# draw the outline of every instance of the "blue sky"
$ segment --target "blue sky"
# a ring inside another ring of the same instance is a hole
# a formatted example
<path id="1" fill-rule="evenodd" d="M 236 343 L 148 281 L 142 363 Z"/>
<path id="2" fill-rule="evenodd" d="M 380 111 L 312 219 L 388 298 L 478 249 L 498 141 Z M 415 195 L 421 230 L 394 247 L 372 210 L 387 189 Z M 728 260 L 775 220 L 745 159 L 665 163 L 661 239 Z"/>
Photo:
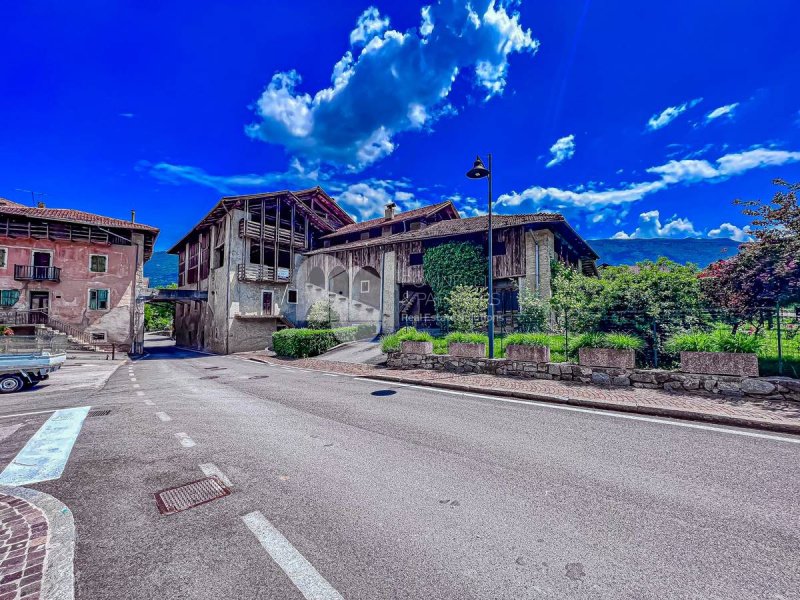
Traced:
<path id="1" fill-rule="evenodd" d="M 451 197 L 466 217 L 486 210 L 485 184 L 463 177 L 477 153 L 493 152 L 498 213 L 560 210 L 585 237 L 746 237 L 746 220 L 731 200 L 771 197 L 774 177 L 800 182 L 800 47 L 790 27 L 800 16 L 796 1 L 673 0 L 667 4 L 634 0 L 553 0 L 495 3 L 484 0 L 435 2 L 235 2 L 88 0 L 78 3 L 31 1 L 1 5 L 3 29 L 0 69 L 0 196 L 30 203 L 25 189 L 46 192 L 45 203 L 124 217 L 135 207 L 139 220 L 162 228 L 158 248 L 167 249 L 223 195 L 322 185 L 357 219 L 376 217 L 389 199 L 406 208 Z"/>

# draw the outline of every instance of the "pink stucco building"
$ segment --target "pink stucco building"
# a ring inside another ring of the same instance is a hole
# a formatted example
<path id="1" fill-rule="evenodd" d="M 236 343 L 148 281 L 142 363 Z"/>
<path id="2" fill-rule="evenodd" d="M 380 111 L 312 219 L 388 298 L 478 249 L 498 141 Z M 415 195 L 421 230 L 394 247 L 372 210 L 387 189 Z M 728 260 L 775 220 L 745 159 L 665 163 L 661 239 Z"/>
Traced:
<path id="1" fill-rule="evenodd" d="M 140 297 L 146 285 L 143 275 L 143 265 L 151 256 L 158 229 L 150 226 L 69 209 L 35 208 L 0 199 L 0 322 L 10 324 L 45 324 L 81 339 L 99 343 L 115 344 L 123 350 L 138 350 L 143 338 L 143 301 Z"/>

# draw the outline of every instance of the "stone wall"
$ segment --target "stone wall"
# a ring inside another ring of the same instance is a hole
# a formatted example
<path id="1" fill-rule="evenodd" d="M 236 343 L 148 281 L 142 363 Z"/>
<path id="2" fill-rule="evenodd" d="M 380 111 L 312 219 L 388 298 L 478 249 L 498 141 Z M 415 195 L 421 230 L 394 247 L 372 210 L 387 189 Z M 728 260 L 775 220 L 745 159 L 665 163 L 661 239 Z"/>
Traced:
<path id="1" fill-rule="evenodd" d="M 718 375 L 694 374 L 662 370 L 622 369 L 582 366 L 569 363 L 538 363 L 503 359 L 467 358 L 443 355 L 394 352 L 389 354 L 387 366 L 398 369 L 423 369 L 447 371 L 464 374 L 482 374 L 531 378 L 549 380 L 569 381 L 606 386 L 630 387 L 674 391 L 721 394 L 719 395 L 764 399 L 787 400 L 800 402 L 800 380 L 783 377 L 741 377 Z"/>

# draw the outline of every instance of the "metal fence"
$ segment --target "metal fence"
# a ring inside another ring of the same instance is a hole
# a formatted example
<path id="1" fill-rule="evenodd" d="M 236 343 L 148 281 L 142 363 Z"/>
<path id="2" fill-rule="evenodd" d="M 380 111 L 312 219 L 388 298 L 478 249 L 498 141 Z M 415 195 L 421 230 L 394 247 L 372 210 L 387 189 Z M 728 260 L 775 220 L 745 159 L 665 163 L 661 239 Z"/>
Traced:
<path id="1" fill-rule="evenodd" d="M 758 354 L 761 373 L 765 375 L 783 375 L 800 379 L 800 306 L 789 308 L 765 307 L 757 309 L 749 319 L 744 321 L 733 313 L 722 310 L 677 310 L 663 312 L 657 315 L 649 315 L 634 311 L 606 311 L 601 316 L 584 313 L 572 314 L 553 314 L 544 322 L 534 322 L 518 312 L 507 312 L 495 315 L 496 346 L 502 354 L 505 338 L 512 333 L 543 333 L 551 336 L 551 354 L 556 361 L 569 359 L 570 342 L 583 333 L 598 332 L 616 332 L 633 334 L 643 340 L 644 348 L 637 353 L 637 362 L 644 367 L 669 368 L 676 366 L 679 357 L 666 351 L 668 340 L 674 335 L 692 332 L 711 332 L 719 329 L 756 335 L 761 339 L 762 345 Z M 453 329 L 450 319 L 433 315 L 419 317 L 405 317 L 400 326 L 411 326 L 444 335 Z M 488 321 L 486 315 L 474 315 L 471 330 L 486 333 Z"/>

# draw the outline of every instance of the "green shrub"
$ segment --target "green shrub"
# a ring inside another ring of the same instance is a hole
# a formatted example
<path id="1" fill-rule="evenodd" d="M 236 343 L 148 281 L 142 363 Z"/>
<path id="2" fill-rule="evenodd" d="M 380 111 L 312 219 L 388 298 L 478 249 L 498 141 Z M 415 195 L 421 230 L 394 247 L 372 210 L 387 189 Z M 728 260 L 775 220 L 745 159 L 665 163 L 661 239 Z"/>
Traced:
<path id="1" fill-rule="evenodd" d="M 569 353 L 574 356 L 580 348 L 602 348 L 623 350 L 625 349 L 636 350 L 640 350 L 644 347 L 644 343 L 642 339 L 629 334 L 617 333 L 601 333 L 594 332 L 590 333 L 584 333 L 569 341 Z"/>
<path id="2" fill-rule="evenodd" d="M 313 303 L 308 312 L 306 318 L 309 329 L 327 329 L 331 328 L 340 321 L 339 315 L 330 300 L 322 299 Z"/>
<path id="3" fill-rule="evenodd" d="M 515 333 L 505 337 L 503 341 L 504 346 L 513 345 L 533 346 L 546 347 L 550 347 L 552 343 L 552 339 L 548 334 L 536 333 Z"/>
<path id="4" fill-rule="evenodd" d="M 423 275 L 433 294 L 437 313 L 441 315 L 449 313 L 449 297 L 452 290 L 458 286 L 481 286 L 486 284 L 487 261 L 481 246 L 470 242 L 449 242 L 427 249 L 423 255 Z"/>
<path id="5" fill-rule="evenodd" d="M 332 330 L 337 341 L 337 343 L 342 343 L 354 341 L 357 339 L 357 333 L 358 329 L 357 326 L 350 326 L 346 327 L 341 327 L 333 329 Z"/>
<path id="6" fill-rule="evenodd" d="M 448 316 L 450 320 L 450 327 L 456 332 L 473 332 L 476 328 L 476 324 L 481 323 L 488 310 L 488 293 L 486 288 L 474 286 L 457 286 L 448 294 L 447 301 L 449 309 Z"/>
<path id="7" fill-rule="evenodd" d="M 518 291 L 519 315 L 519 322 L 521 327 L 526 331 L 542 331 L 546 329 L 550 313 L 550 306 L 548 301 L 543 298 L 539 292 L 531 290 L 527 287 L 523 287 Z"/>
<path id="8" fill-rule="evenodd" d="M 371 338 L 375 335 L 376 331 L 375 325 L 367 323 L 362 323 L 357 325 L 356 339 L 364 339 Z"/>
<path id="9" fill-rule="evenodd" d="M 488 344 L 488 336 L 482 334 L 476 333 L 453 332 L 444 337 L 446 344 L 459 343 Z"/>
<path id="10" fill-rule="evenodd" d="M 449 353 L 448 343 L 446 339 L 442 338 L 433 338 L 433 353 L 443 355 Z"/>
<path id="11" fill-rule="evenodd" d="M 763 348 L 764 341 L 761 337 L 740 333 L 733 334 L 722 329 L 712 333 L 696 332 L 677 335 L 669 339 L 664 348 L 669 353 L 676 354 L 682 351 L 707 352 L 757 353 Z"/>
<path id="12" fill-rule="evenodd" d="M 392 334 L 386 335 L 381 339 L 381 349 L 385 353 L 400 351 L 402 341 L 433 341 L 432 336 L 426 332 L 420 332 L 412 327 L 405 327 Z"/>
<path id="13" fill-rule="evenodd" d="M 319 355 L 340 343 L 334 330 L 318 330 L 301 328 L 297 329 L 289 328 L 277 332 L 272 335 L 273 349 L 277 355 L 290 357 L 301 358 Z"/>

